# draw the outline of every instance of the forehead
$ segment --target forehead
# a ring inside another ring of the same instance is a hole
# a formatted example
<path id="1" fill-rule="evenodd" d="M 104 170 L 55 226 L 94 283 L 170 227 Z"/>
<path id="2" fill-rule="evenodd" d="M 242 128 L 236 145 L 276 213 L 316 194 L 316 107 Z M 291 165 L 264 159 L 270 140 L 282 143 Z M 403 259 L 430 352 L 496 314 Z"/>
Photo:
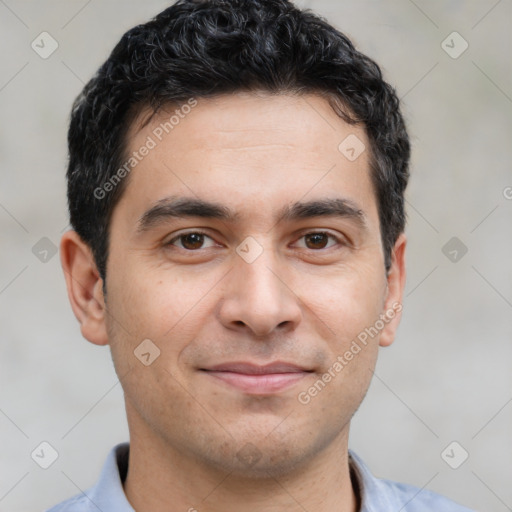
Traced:
<path id="1" fill-rule="evenodd" d="M 366 141 L 366 134 L 362 125 L 350 125 L 343 121 L 334 111 L 326 98 L 316 94 L 273 93 L 262 91 L 247 92 L 241 91 L 236 93 L 217 96 L 210 98 L 191 98 L 181 102 L 167 104 L 156 113 L 148 107 L 143 108 L 132 121 L 127 136 L 127 143 L 133 150 L 148 134 L 164 145 L 172 139 L 177 143 L 186 142 L 190 148 L 199 145 L 204 149 L 211 147 L 215 149 L 232 144 L 232 150 L 237 144 L 246 148 L 252 146 L 256 147 L 260 142 L 282 144 L 288 141 L 297 146 L 298 141 L 309 143 L 302 146 L 304 150 L 320 148 L 324 149 L 330 144 L 331 149 L 338 150 L 339 139 L 345 132 L 357 135 L 362 141 Z"/>
<path id="2" fill-rule="evenodd" d="M 333 110 L 326 99 L 317 95 L 302 95 L 258 93 L 238 93 L 208 99 L 204 98 L 167 106 L 156 114 L 148 110 L 142 111 L 130 126 L 127 138 L 127 158 L 146 147 L 150 148 L 131 170 L 127 186 L 120 202 L 141 213 L 148 205 L 169 196 L 177 195 L 216 200 L 229 205 L 243 216 L 246 211 L 254 217 L 253 205 L 262 215 L 261 204 L 267 204 L 271 209 L 303 198 L 312 199 L 343 195 L 363 207 L 371 215 L 376 212 L 374 197 L 369 171 L 369 146 L 363 126 L 348 125 Z"/>

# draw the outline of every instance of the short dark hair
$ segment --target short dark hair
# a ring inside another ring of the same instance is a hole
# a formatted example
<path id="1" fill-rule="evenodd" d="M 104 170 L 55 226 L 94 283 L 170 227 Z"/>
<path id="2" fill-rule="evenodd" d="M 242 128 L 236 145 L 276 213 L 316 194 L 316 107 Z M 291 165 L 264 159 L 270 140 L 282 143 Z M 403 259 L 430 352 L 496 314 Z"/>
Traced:
<path id="1" fill-rule="evenodd" d="M 126 160 L 126 136 L 131 122 L 146 106 L 156 112 L 167 104 L 243 91 L 261 91 L 298 94 L 315 93 L 324 96 L 338 115 L 348 123 L 364 125 L 370 145 L 371 176 L 377 199 L 386 271 L 390 268 L 392 247 L 405 226 L 404 193 L 409 175 L 410 145 L 398 98 L 393 88 L 383 80 L 381 70 L 375 62 L 358 51 L 347 37 L 310 10 L 300 10 L 288 0 L 179 0 L 147 23 L 136 26 L 124 34 L 107 59 L 74 102 L 68 135 L 69 161 L 67 173 L 70 222 L 83 241 L 91 248 L 100 275 L 105 280 L 111 214 L 126 185 L 127 178 L 112 186 L 106 186 Z"/>

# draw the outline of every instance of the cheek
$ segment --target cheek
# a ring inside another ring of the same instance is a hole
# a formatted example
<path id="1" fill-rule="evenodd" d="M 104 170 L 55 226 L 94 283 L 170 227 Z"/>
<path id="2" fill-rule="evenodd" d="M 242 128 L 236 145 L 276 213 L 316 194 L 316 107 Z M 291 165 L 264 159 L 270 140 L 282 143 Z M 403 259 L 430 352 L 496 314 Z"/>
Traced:
<path id="1" fill-rule="evenodd" d="M 142 264 L 133 269 L 126 265 L 122 274 L 118 275 L 112 285 L 114 302 L 110 305 L 110 309 L 118 315 L 126 324 L 130 325 L 134 335 L 153 335 L 158 339 L 174 328 L 177 323 L 181 321 L 205 292 L 197 281 L 191 284 L 190 280 L 183 279 L 175 272 L 152 269 L 141 272 Z"/>
<path id="2" fill-rule="evenodd" d="M 331 431 L 331 435 L 336 435 L 341 427 L 348 423 L 366 395 L 371 381 L 372 374 L 377 356 L 378 346 L 374 344 L 356 346 L 348 343 L 333 352 L 332 359 L 328 362 L 323 374 L 318 375 L 317 379 L 311 382 L 309 387 L 301 389 L 297 396 L 298 410 L 306 418 L 316 418 L 319 430 L 324 432 Z"/>
<path id="3" fill-rule="evenodd" d="M 347 342 L 357 337 L 360 332 L 374 324 L 382 310 L 385 298 L 386 281 L 384 272 L 375 271 L 375 265 L 369 265 L 347 268 L 342 268 L 325 276 L 313 276 L 302 277 L 299 285 L 304 292 L 299 295 L 308 306 L 329 329 L 332 339 L 336 340 L 337 348 L 341 350 Z"/>
<path id="4" fill-rule="evenodd" d="M 143 341 L 148 339 L 156 345 L 160 353 L 157 363 L 161 365 L 164 361 L 167 368 L 175 370 L 181 352 L 191 340 L 196 338 L 207 314 L 207 301 L 203 300 L 218 280 L 205 275 L 190 276 L 183 278 L 176 273 L 155 268 L 142 273 L 127 262 L 122 273 L 112 274 L 107 283 L 107 292 L 110 296 L 107 305 L 109 314 L 107 318 L 110 343 L 115 364 L 121 374 L 134 368 L 139 368 L 140 362 L 135 357 L 134 352 Z"/>

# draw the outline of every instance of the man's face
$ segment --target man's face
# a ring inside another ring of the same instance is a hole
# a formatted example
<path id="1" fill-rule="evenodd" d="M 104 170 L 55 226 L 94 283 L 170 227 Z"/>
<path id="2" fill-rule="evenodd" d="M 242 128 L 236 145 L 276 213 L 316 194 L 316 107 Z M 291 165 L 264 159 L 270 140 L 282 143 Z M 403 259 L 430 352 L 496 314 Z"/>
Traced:
<path id="1" fill-rule="evenodd" d="M 370 148 L 363 129 L 343 123 L 324 99 L 314 96 L 235 94 L 201 101 L 167 134 L 158 129 L 174 112 L 162 112 L 143 128 L 133 125 L 128 138 L 128 153 L 157 143 L 131 172 L 125 191 L 113 214 L 110 226 L 110 249 L 107 270 L 106 322 L 115 366 L 123 384 L 132 439 L 146 440 L 211 467 L 248 475 L 280 474 L 309 460 L 336 440 L 347 441 L 348 423 L 366 393 L 377 354 L 381 330 L 349 360 L 343 357 L 359 334 L 376 323 L 393 301 L 386 277 L 376 201 L 370 178 L 368 149 L 356 159 L 340 143 L 352 135 Z M 234 218 L 198 214 L 174 216 L 171 203 L 178 199 L 208 201 L 234 214 Z M 338 214 L 293 207 L 295 203 L 338 200 Z M 307 391 L 330 369 L 332 378 L 317 393 Z M 157 354 L 153 343 L 161 354 L 147 367 L 134 353 L 147 363 Z M 340 355 L 344 360 L 341 371 L 333 368 Z"/>

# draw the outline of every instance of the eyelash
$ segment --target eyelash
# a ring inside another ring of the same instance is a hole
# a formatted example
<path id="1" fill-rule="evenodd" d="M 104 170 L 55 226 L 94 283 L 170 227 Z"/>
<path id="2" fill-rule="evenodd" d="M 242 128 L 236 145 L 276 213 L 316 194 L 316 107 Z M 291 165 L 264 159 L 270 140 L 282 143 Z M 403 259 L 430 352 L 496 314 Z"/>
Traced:
<path id="1" fill-rule="evenodd" d="M 192 234 L 197 234 L 202 235 L 213 240 L 213 238 L 203 231 L 199 230 L 195 230 L 189 232 L 181 233 L 170 240 L 163 245 L 167 246 L 173 246 L 173 243 L 178 240 L 185 236 Z M 302 239 L 308 235 L 321 234 L 326 235 L 332 239 L 335 240 L 338 245 L 348 245 L 339 238 L 331 233 L 324 231 L 311 231 L 305 233 L 299 237 L 299 240 Z M 192 250 L 179 247 L 176 248 L 191 253 L 200 251 L 201 249 Z M 308 249 L 315 252 L 318 252 L 332 248 L 333 246 L 329 247 L 316 250 L 314 249 Z"/>

